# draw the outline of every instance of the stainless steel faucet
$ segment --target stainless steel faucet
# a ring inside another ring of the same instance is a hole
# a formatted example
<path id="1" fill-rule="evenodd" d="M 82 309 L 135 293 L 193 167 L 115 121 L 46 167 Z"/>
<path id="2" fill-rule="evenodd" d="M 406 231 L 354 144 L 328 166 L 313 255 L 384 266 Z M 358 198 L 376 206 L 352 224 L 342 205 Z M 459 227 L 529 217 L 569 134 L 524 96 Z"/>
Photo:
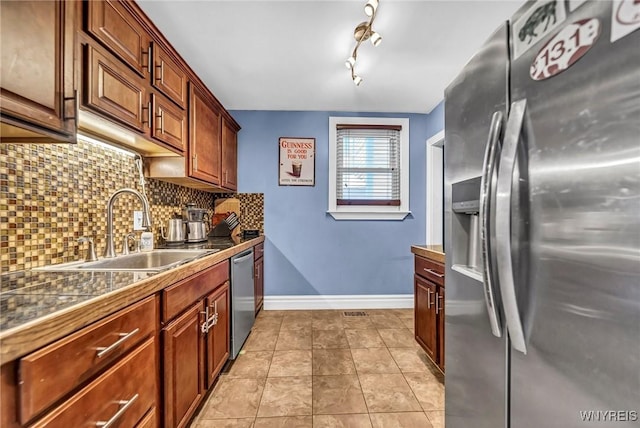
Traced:
<path id="1" fill-rule="evenodd" d="M 143 220 L 142 227 L 151 227 L 152 223 L 151 219 L 149 203 L 145 196 L 136 190 L 128 188 L 122 188 L 113 193 L 110 197 L 107 203 L 107 226 L 106 245 L 104 253 L 104 258 L 112 258 L 116 256 L 115 246 L 113 234 L 113 206 L 116 199 L 121 195 L 125 193 L 129 193 L 137 197 L 143 205 Z"/>

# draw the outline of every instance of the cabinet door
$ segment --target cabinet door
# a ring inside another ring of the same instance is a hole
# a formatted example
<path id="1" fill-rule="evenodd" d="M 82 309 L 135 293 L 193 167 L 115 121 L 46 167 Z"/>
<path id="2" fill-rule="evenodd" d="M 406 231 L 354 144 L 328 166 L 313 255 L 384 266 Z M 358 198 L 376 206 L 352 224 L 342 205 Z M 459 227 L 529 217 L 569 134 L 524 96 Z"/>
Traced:
<path id="1" fill-rule="evenodd" d="M 147 102 L 148 97 L 146 87 L 142 79 L 118 61 L 111 58 L 109 54 L 103 53 L 91 45 L 85 45 L 85 82 L 84 105 L 120 121 L 142 132 L 149 121 L 149 112 Z"/>
<path id="2" fill-rule="evenodd" d="M 152 137 L 176 149 L 181 153 L 184 152 L 187 141 L 187 113 L 160 95 L 156 94 L 152 94 L 152 108 L 153 114 L 151 132 Z"/>
<path id="3" fill-rule="evenodd" d="M 227 360 L 230 352 L 230 332 L 229 311 L 230 304 L 229 287 L 229 283 L 227 280 L 223 285 L 206 298 L 206 302 L 210 316 L 217 314 L 217 323 L 211 328 L 207 334 L 207 368 L 206 389 L 211 386 Z"/>
<path id="4" fill-rule="evenodd" d="M 438 353 L 437 364 L 444 373 L 445 363 L 445 345 L 444 341 L 445 337 L 444 331 L 445 317 L 445 309 L 444 305 L 445 299 L 445 291 L 444 287 L 438 287 L 437 293 L 438 305 L 437 323 L 438 331 L 437 335 L 438 341 Z"/>
<path id="5" fill-rule="evenodd" d="M 72 4 L 60 1 L 1 1 L 0 6 L 0 107 L 4 121 L 28 127 L 43 128 L 68 136 L 76 133 L 76 101 L 74 93 L 73 63 L 74 27 L 74 8 Z"/>
<path id="6" fill-rule="evenodd" d="M 416 339 L 421 345 L 429 356 L 435 362 L 437 357 L 436 338 L 437 330 L 435 309 L 436 285 L 416 275 L 414 278 L 415 300 L 415 333 Z"/>
<path id="7" fill-rule="evenodd" d="M 201 313 L 203 308 L 200 300 L 185 313 L 169 324 L 162 332 L 164 361 L 163 373 L 164 385 L 164 402 L 165 412 L 164 419 L 166 427 L 181 427 L 186 426 L 202 398 L 204 393 L 203 383 L 204 367 L 204 337 L 201 331 L 201 325 L 203 321 Z"/>
<path id="8" fill-rule="evenodd" d="M 142 77 L 148 77 L 150 37 L 144 29 L 136 20 L 120 1 L 103 0 L 101 1 L 91 1 L 85 2 L 88 8 L 87 27 L 88 32 L 116 55 Z"/>
<path id="9" fill-rule="evenodd" d="M 220 185 L 221 159 L 221 114 L 219 109 L 207 95 L 198 87 L 191 83 L 190 88 L 189 129 L 189 151 L 188 164 L 189 176 L 216 185 Z"/>
<path id="10" fill-rule="evenodd" d="M 256 314 L 263 305 L 264 291 L 264 279 L 263 275 L 264 267 L 264 258 L 260 258 L 254 262 L 254 272 L 255 276 L 254 281 L 255 305 Z"/>
<path id="11" fill-rule="evenodd" d="M 157 44 L 153 43 L 152 47 L 153 63 L 153 73 L 152 82 L 153 86 L 159 90 L 170 99 L 182 108 L 186 108 L 187 98 L 187 75 L 174 59 L 168 54 Z"/>
<path id="12" fill-rule="evenodd" d="M 222 138 L 222 187 L 232 190 L 237 190 L 237 133 L 235 129 L 231 127 L 227 120 L 223 119 Z"/>

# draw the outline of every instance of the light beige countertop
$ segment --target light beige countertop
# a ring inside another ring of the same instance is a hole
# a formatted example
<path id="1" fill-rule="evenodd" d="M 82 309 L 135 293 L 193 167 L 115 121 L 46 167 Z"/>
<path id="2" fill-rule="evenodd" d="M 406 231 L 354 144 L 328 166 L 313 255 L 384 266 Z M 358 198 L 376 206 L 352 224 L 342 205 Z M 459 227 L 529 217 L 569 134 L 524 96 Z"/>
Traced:
<path id="1" fill-rule="evenodd" d="M 16 359 L 149 296 L 159 292 L 174 283 L 197 273 L 229 258 L 264 241 L 265 237 L 261 236 L 250 240 L 234 240 L 233 246 L 169 270 L 155 274 L 124 272 L 58 272 L 24 271 L 2 275 L 0 294 L 0 365 Z"/>
<path id="2" fill-rule="evenodd" d="M 427 258 L 441 263 L 445 263 L 445 254 L 442 245 L 411 245 L 411 252 L 419 256 Z"/>

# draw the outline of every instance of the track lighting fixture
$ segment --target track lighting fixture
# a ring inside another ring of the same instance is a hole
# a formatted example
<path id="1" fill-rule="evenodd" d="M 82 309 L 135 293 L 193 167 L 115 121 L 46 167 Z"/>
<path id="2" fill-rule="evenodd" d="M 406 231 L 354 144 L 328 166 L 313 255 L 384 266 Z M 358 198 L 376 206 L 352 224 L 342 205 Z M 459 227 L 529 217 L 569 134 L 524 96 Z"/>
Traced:
<path id="1" fill-rule="evenodd" d="M 365 14 L 370 17 L 368 22 L 366 21 L 360 23 L 354 30 L 354 36 L 356 43 L 351 56 L 346 60 L 345 65 L 351 72 L 351 77 L 356 86 L 359 86 L 363 79 L 359 76 L 355 74 L 355 64 L 356 62 L 358 49 L 363 41 L 370 39 L 374 47 L 379 45 L 382 40 L 382 36 L 373 30 L 372 27 L 377 11 L 379 0 L 368 0 L 364 8 Z"/>

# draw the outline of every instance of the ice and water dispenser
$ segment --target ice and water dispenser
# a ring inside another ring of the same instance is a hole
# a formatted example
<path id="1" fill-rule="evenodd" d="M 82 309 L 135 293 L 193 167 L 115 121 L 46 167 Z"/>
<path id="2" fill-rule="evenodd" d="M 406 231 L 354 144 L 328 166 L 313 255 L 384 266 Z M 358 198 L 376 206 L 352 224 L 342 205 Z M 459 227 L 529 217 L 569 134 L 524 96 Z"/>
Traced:
<path id="1" fill-rule="evenodd" d="M 453 213 L 452 236 L 454 248 L 461 248 L 467 251 L 453 251 L 452 269 L 482 282 L 482 251 L 480 239 L 480 223 L 479 212 L 480 206 L 479 202 L 481 185 L 481 177 L 477 177 L 457 182 L 452 184 L 452 209 Z"/>

